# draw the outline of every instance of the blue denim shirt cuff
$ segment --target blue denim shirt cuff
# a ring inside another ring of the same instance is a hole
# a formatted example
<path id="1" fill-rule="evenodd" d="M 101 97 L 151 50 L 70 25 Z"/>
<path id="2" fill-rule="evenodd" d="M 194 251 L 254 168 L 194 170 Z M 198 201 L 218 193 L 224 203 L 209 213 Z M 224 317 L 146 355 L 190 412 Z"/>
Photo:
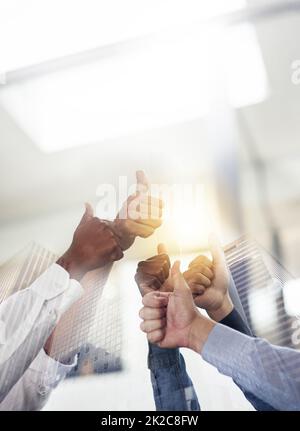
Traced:
<path id="1" fill-rule="evenodd" d="M 159 368 L 167 368 L 179 363 L 180 357 L 180 353 L 178 348 L 170 349 L 165 348 L 161 348 L 153 344 L 148 343 L 149 347 L 148 360 L 148 368 L 151 370 Z"/>

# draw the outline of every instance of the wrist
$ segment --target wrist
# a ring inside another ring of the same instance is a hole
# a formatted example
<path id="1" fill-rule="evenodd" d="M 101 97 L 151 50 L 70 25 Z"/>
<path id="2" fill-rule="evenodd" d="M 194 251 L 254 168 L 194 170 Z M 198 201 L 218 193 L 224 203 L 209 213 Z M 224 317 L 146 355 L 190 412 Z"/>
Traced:
<path id="1" fill-rule="evenodd" d="M 205 317 L 199 314 L 195 319 L 191 326 L 189 335 L 189 339 L 188 348 L 200 354 L 210 333 L 213 329 L 216 323 Z"/>
<path id="2" fill-rule="evenodd" d="M 218 309 L 214 310 L 207 311 L 208 314 L 211 319 L 217 322 L 219 322 L 229 315 L 232 311 L 234 307 L 229 295 L 226 295 L 226 296 L 222 304 Z"/>
<path id="3" fill-rule="evenodd" d="M 79 281 L 82 279 L 86 272 L 82 267 L 82 265 L 79 265 L 76 261 L 72 254 L 72 252 L 69 248 L 56 262 L 56 263 L 66 270 L 69 274 L 70 278 Z"/>
<path id="4" fill-rule="evenodd" d="M 116 236 L 118 238 L 121 249 L 124 251 L 130 248 L 133 243 L 134 243 L 136 236 L 128 231 L 124 222 L 125 221 L 124 219 L 116 218 L 115 220 L 111 222 L 111 221 L 107 222 L 112 230 Z"/>

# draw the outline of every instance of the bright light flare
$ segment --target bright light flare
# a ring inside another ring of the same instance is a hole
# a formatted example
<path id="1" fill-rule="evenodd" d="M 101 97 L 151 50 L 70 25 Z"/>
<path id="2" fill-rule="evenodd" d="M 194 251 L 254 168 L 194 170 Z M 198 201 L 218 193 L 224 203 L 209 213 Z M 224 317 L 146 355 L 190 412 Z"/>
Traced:
<path id="1" fill-rule="evenodd" d="M 218 232 L 218 223 L 215 212 L 212 207 L 212 197 L 207 192 L 203 186 L 198 185 L 189 193 L 185 193 L 180 197 L 176 199 L 171 203 L 167 198 L 165 201 L 165 210 L 164 223 L 167 227 L 169 239 L 173 241 L 177 246 L 179 253 L 187 253 L 193 250 L 208 248 L 208 237 L 211 232 Z"/>

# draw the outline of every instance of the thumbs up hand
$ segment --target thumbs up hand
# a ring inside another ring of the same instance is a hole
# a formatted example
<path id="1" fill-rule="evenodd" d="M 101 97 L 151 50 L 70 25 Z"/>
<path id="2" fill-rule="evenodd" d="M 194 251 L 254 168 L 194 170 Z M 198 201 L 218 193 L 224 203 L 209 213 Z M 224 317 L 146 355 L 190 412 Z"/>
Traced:
<path id="1" fill-rule="evenodd" d="M 74 233 L 71 245 L 67 251 L 58 259 L 57 263 L 69 272 L 71 278 L 80 281 L 87 272 L 104 266 L 122 258 L 123 254 L 118 239 L 107 223 L 94 216 L 93 209 L 90 204 L 85 204 L 85 211 Z"/>
<path id="2" fill-rule="evenodd" d="M 143 296 L 148 293 L 154 291 L 169 292 L 173 290 L 173 288 L 169 282 L 170 268 L 171 265 L 167 250 L 164 244 L 159 244 L 157 248 L 158 254 L 144 261 L 139 262 L 135 276 L 135 280 L 137 284 L 142 295 Z"/>
<path id="3" fill-rule="evenodd" d="M 174 292 L 151 292 L 146 294 L 143 298 L 143 307 L 140 312 L 140 317 L 144 320 L 141 324 L 141 330 L 146 333 L 149 342 L 154 343 L 163 348 L 187 347 L 196 351 L 200 352 L 204 343 L 215 324 L 211 321 L 201 315 L 194 303 L 191 291 L 180 271 L 180 262 L 175 262 L 171 270 L 170 283 Z"/>
<path id="4" fill-rule="evenodd" d="M 188 270 L 184 272 L 184 277 L 188 283 L 193 295 L 195 303 L 198 307 L 205 309 L 211 318 L 216 321 L 220 321 L 232 311 L 233 305 L 229 295 L 230 274 L 226 262 L 223 250 L 219 241 L 215 235 L 210 235 L 210 250 L 212 257 L 212 261 L 203 255 L 199 256 L 190 263 Z"/>
<path id="5" fill-rule="evenodd" d="M 136 178 L 137 184 L 136 189 L 136 193 L 130 196 L 126 201 L 117 216 L 115 220 L 111 223 L 111 227 L 119 239 L 122 250 L 128 249 L 133 243 L 136 237 L 146 238 L 152 235 L 157 228 L 161 226 L 162 209 L 163 205 L 162 201 L 149 195 L 149 183 L 144 171 L 136 171 Z"/>
<path id="6" fill-rule="evenodd" d="M 199 255 L 189 264 L 189 268 L 182 274 L 191 291 L 195 305 L 206 310 L 209 316 L 215 321 L 219 321 L 226 317 L 233 309 L 233 305 L 229 295 L 230 275 L 222 248 L 219 241 L 215 236 L 211 236 L 210 241 L 210 249 L 213 259 L 211 260 L 204 255 Z M 167 250 L 164 244 L 159 244 L 158 249 L 158 254 L 144 261 L 139 262 L 135 276 L 135 280 L 138 286 L 142 296 L 152 291 L 169 292 L 173 292 L 173 285 L 170 281 L 170 267 L 171 265 Z"/>

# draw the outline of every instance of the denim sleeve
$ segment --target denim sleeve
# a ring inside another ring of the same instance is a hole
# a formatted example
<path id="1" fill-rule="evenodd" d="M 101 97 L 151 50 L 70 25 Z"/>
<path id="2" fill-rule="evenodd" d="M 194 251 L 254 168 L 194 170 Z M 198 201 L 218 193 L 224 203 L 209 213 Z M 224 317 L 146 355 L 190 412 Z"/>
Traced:
<path id="1" fill-rule="evenodd" d="M 164 349 L 149 343 L 148 367 L 151 373 L 151 380 L 156 408 L 159 411 L 200 411 L 200 406 L 192 382 L 187 373 L 184 358 L 180 353 L 179 349 Z"/>

